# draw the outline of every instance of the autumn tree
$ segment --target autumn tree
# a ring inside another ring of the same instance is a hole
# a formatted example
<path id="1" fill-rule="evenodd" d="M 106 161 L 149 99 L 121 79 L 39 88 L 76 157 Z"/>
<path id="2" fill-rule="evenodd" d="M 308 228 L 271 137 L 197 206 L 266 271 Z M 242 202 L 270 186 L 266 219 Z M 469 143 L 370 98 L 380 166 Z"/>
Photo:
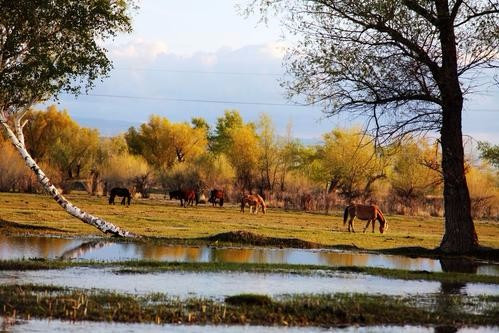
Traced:
<path id="1" fill-rule="evenodd" d="M 277 181 L 282 166 L 282 162 L 280 154 L 280 149 L 272 120 L 268 114 L 261 114 L 257 124 L 259 143 L 261 150 L 259 165 L 260 170 L 261 186 L 262 190 L 268 190 L 273 191 Z"/>
<path id="2" fill-rule="evenodd" d="M 389 176 L 389 182 L 396 197 L 400 198 L 405 205 L 409 208 L 416 201 L 421 201 L 425 195 L 431 194 L 443 181 L 438 161 L 440 157 L 437 147 L 439 146 L 431 145 L 425 140 L 406 139 L 397 147 L 392 160 L 392 169 Z"/>
<path id="3" fill-rule="evenodd" d="M 361 1 L 349 0 L 253 0 L 253 7 L 263 10 L 274 9 L 283 13 L 285 26 L 299 37 L 296 45 L 290 49 L 287 59 L 288 69 L 292 79 L 286 84 L 291 95 L 305 95 L 309 103 L 323 103 L 325 112 L 332 115 L 345 111 L 367 118 L 376 135 L 388 139 L 412 132 L 439 131 L 442 150 L 442 166 L 444 181 L 445 231 L 440 247 L 443 252 L 464 253 L 475 250 L 479 245 L 471 213 L 470 197 L 465 175 L 462 123 L 463 97 L 473 84 L 470 78 L 474 79 L 486 69 L 497 67 L 499 44 L 499 5 L 497 1 L 485 0 L 372 0 Z"/>
<path id="4" fill-rule="evenodd" d="M 99 77 L 107 75 L 111 68 L 111 63 L 107 57 L 103 42 L 121 32 L 130 31 L 131 27 L 128 11 L 132 0 L 59 0 L 55 1 L 7 0 L 0 0 L 0 78 L 0 122 L 7 136 L 29 168 L 33 171 L 43 187 L 68 213 L 97 228 L 103 232 L 121 236 L 134 236 L 128 232 L 100 218 L 91 215 L 76 207 L 61 195 L 26 149 L 23 129 L 26 124 L 25 115 L 32 106 L 50 99 L 62 91 L 77 94 L 82 87 L 91 88 L 94 81 Z"/>
<path id="5" fill-rule="evenodd" d="M 250 124 L 245 124 L 245 125 L 231 129 L 228 134 L 228 142 L 229 146 L 226 149 L 228 158 L 235 170 L 236 176 L 236 180 L 239 186 L 243 191 L 247 190 L 251 191 L 255 184 L 255 178 L 258 174 L 258 165 L 261 154 L 261 148 L 259 144 L 259 140 L 254 127 Z"/>
<path id="6" fill-rule="evenodd" d="M 368 198 L 372 194 L 373 186 L 378 181 L 386 177 L 385 169 L 386 165 L 386 159 L 384 158 L 380 149 L 376 150 L 373 143 L 372 138 L 368 136 L 357 128 L 353 128 L 348 130 L 342 129 L 336 129 L 323 135 L 324 145 L 319 148 L 319 156 L 321 160 L 323 172 L 329 182 L 329 192 L 337 190 L 349 201 L 361 197 Z"/>
<path id="7" fill-rule="evenodd" d="M 154 115 L 150 117 L 149 122 L 143 124 L 137 129 L 133 127 L 129 129 L 125 136 L 130 153 L 143 156 L 148 163 L 160 172 L 165 171 L 172 167 L 177 162 L 184 162 L 190 159 L 193 159 L 205 151 L 207 143 L 207 135 L 205 127 L 192 127 L 186 123 L 172 123 L 166 118 Z"/>

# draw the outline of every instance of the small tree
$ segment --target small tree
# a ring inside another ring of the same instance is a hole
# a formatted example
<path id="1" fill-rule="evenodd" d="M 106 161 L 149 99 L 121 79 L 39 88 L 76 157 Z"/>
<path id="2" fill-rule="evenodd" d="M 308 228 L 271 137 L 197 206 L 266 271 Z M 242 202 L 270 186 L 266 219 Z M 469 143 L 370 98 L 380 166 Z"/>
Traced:
<path id="1" fill-rule="evenodd" d="M 21 155 L 27 166 L 33 171 L 45 190 L 52 195 L 53 199 L 69 213 L 74 216 L 106 233 L 121 236 L 133 236 L 132 234 L 100 218 L 91 215 L 76 207 L 61 195 L 26 149 L 23 128 L 27 123 L 23 118 L 33 105 L 47 100 L 62 91 L 77 94 L 84 85 L 88 89 L 98 77 L 106 75 L 111 68 L 111 64 L 105 53 L 102 41 L 123 31 L 131 31 L 130 18 L 127 12 L 132 2 L 128 0 L 65 0 L 43 1 L 21 0 L 0 0 L 0 122 L 9 139 Z"/>

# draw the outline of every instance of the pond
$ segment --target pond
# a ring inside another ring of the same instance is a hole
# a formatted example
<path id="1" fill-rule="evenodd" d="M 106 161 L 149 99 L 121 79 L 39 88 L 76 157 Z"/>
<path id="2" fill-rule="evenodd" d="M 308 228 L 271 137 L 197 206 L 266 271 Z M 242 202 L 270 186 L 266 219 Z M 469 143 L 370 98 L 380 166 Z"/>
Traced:
<path id="1" fill-rule="evenodd" d="M 308 275 L 273 273 L 227 272 L 186 272 L 128 273 L 120 273 L 117 269 L 103 268 L 78 267 L 59 270 L 17 271 L 0 271 L 0 284 L 37 284 L 89 289 L 95 288 L 135 294 L 163 293 L 169 296 L 182 298 L 199 297 L 222 299 L 226 296 L 248 293 L 254 293 L 275 296 L 286 294 L 304 293 L 308 294 L 325 293 L 359 293 L 393 295 L 440 294 L 463 294 L 471 296 L 482 295 L 499 295 L 499 286 L 495 285 L 469 283 L 459 285 L 429 281 L 388 279 L 382 277 L 363 274 L 339 272 Z"/>
<path id="2" fill-rule="evenodd" d="M 354 266 L 377 267 L 410 270 L 443 271 L 453 271 L 452 267 L 444 267 L 439 260 L 426 258 L 412 258 L 404 256 L 356 252 L 350 252 L 319 249 L 268 248 L 260 247 L 221 247 L 174 245 L 161 245 L 141 242 L 127 243 L 114 242 L 106 240 L 90 240 L 40 237 L 8 237 L 0 235 L 0 259 L 45 258 L 82 259 L 93 260 L 114 261 L 143 259 L 176 262 L 232 262 L 243 263 L 296 264 L 339 266 Z M 466 272 L 473 272 L 490 275 L 499 275 L 499 265 L 490 263 L 470 262 L 463 263 L 459 261 L 456 266 L 460 269 L 464 267 Z"/>
<path id="3" fill-rule="evenodd" d="M 96 332 L 142 332 L 153 333 L 157 332 L 190 333 L 215 332 L 226 333 L 323 333 L 329 332 L 348 333 L 393 333 L 397 332 L 414 333 L 418 332 L 427 333 L 438 333 L 444 331 L 438 328 L 418 326 L 368 326 L 364 327 L 354 326 L 339 328 L 299 327 L 277 327 L 255 326 L 231 326 L 221 325 L 217 326 L 209 325 L 169 325 L 141 324 L 130 324 L 99 322 L 74 322 L 55 320 L 21 320 L 11 321 L 4 319 L 0 319 L 0 331 L 13 332 L 11 333 L 22 332 L 67 332 L 69 331 L 77 333 Z M 487 333 L 497 332 L 499 327 L 477 327 L 469 328 L 465 327 L 456 331 L 460 333 L 476 333 L 480 332 Z"/>

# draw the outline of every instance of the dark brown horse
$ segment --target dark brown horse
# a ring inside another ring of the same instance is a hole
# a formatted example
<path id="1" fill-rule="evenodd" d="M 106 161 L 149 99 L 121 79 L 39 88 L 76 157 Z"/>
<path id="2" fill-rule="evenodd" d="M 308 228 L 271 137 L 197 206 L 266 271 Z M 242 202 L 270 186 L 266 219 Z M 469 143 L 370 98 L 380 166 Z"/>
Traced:
<path id="1" fill-rule="evenodd" d="M 263 214 L 267 213 L 266 212 L 266 205 L 264 200 L 260 195 L 256 194 L 248 194 L 243 196 L 241 200 L 241 213 L 242 211 L 244 214 L 244 209 L 247 203 L 248 206 L 251 214 L 254 207 L 254 213 L 258 215 L 258 206 L 261 206 Z"/>
<path id="2" fill-rule="evenodd" d="M 362 220 L 367 220 L 367 223 L 363 231 L 364 233 L 368 227 L 371 222 L 372 224 L 372 231 L 374 234 L 375 225 L 375 221 L 378 220 L 380 224 L 379 230 L 382 235 L 388 228 L 388 224 L 383 214 L 379 208 L 375 205 L 360 205 L 354 204 L 345 208 L 343 225 L 345 225 L 348 217 L 350 217 L 348 221 L 348 231 L 354 232 L 353 222 L 356 216 L 357 217 Z"/>
<path id="3" fill-rule="evenodd" d="M 132 196 L 130 192 L 127 188 L 122 188 L 116 187 L 110 190 L 109 204 L 113 204 L 114 206 L 115 202 L 114 201 L 116 196 L 121 197 L 123 197 L 121 203 L 121 205 L 125 205 L 126 202 L 128 207 L 129 206 L 131 202 L 131 198 Z"/>
<path id="4" fill-rule="evenodd" d="M 195 201 L 197 206 L 198 202 L 197 198 L 196 191 L 191 189 L 187 189 L 189 190 L 179 190 L 171 191 L 169 192 L 170 198 L 170 200 L 175 199 L 176 199 L 180 200 L 180 205 L 184 207 L 184 208 L 188 206 L 188 205 L 192 206 Z"/>
<path id="5" fill-rule="evenodd" d="M 210 191 L 210 197 L 208 201 L 208 202 L 212 203 L 213 207 L 215 207 L 218 200 L 218 202 L 219 206 L 222 207 L 224 203 L 224 190 L 214 189 Z"/>

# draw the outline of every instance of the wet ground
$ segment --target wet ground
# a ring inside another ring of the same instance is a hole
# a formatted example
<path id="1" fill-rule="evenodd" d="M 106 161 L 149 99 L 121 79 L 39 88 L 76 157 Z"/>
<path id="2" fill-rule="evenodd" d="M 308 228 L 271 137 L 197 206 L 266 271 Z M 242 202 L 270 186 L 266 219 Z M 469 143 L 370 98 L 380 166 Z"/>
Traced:
<path id="1" fill-rule="evenodd" d="M 278 297 L 290 294 L 318 294 L 357 293 L 373 295 L 408 296 L 419 295 L 427 296 L 428 304 L 419 305 L 432 308 L 448 295 L 474 296 L 485 295 L 499 296 L 499 286 L 495 284 L 461 283 L 393 279 L 360 273 L 323 271 L 319 270 L 312 274 L 258 273 L 250 272 L 186 272 L 178 271 L 133 273 L 116 268 L 75 267 L 65 269 L 22 271 L 0 271 L 0 284 L 26 284 L 49 285 L 82 289 L 97 289 L 110 290 L 122 293 L 144 295 L 158 292 L 182 300 L 194 297 L 208 298 L 222 301 L 227 296 L 249 293 Z M 417 271 L 458 271 L 499 276 L 499 265 L 495 262 L 490 263 L 458 259 L 443 260 L 359 252 L 350 252 L 321 249 L 287 249 L 256 247 L 252 248 L 172 245 L 161 245 L 150 243 L 123 243 L 103 240 L 31 237 L 10 237 L 0 236 L 0 260 L 38 258 L 77 260 L 117 261 L 143 259 L 172 262 L 297 264 L 337 266 L 381 267 Z M 197 326 L 93 323 L 35 320 L 19 321 L 11 326 L 8 319 L 0 320 L 0 332 L 57 332 L 68 331 L 77 332 L 90 331 L 127 332 L 135 331 L 202 332 L 211 331 L 228 332 L 445 332 L 438 328 L 415 326 L 401 326 L 349 327 L 339 329 L 266 327 L 258 326 Z M 464 328 L 458 332 L 498 332 L 498 327 Z M 452 305 L 468 312 L 482 308 L 482 303 Z M 483 310 L 496 305 L 484 302 Z M 442 310 L 450 305 L 442 301 Z"/>
<path id="2" fill-rule="evenodd" d="M 38 284 L 90 289 L 92 288 L 105 289 L 121 292 L 142 294 L 153 293 L 164 293 L 170 296 L 182 298 L 193 297 L 206 297 L 220 299 L 226 296 L 247 293 L 254 293 L 275 296 L 286 294 L 305 293 L 357 293 L 395 295 L 409 295 L 442 293 L 449 294 L 460 294 L 472 296 L 481 295 L 499 295 L 499 286 L 494 285 L 470 283 L 464 284 L 443 284 L 439 282 L 427 281 L 389 279 L 377 276 L 351 273 L 332 273 L 325 275 L 302 275 L 273 273 L 223 272 L 170 272 L 139 274 L 131 273 L 118 273 L 113 269 L 79 267 L 60 270 L 20 271 L 4 271 L 0 273 L 0 284 Z"/>
<path id="3" fill-rule="evenodd" d="M 143 259 L 174 262 L 225 262 L 248 263 L 325 265 L 330 266 L 353 266 L 376 267 L 410 270 L 421 270 L 437 272 L 449 270 L 440 260 L 425 258 L 411 258 L 404 256 L 314 249 L 244 248 L 225 248 L 205 246 L 163 245 L 140 243 L 119 243 L 108 241 L 36 237 L 10 237 L 0 236 L 0 259 L 45 258 L 81 259 L 111 261 L 115 261 Z M 476 262 L 467 271 L 483 274 L 499 276 L 499 264 Z"/>
<path id="4" fill-rule="evenodd" d="M 159 332 L 186 333 L 216 332 L 225 333 L 324 333 L 328 332 L 349 333 L 394 333 L 398 332 L 413 333 L 419 332 L 427 333 L 452 332 L 442 328 L 438 328 L 418 326 L 369 326 L 365 327 L 353 326 L 341 328 L 293 327 L 237 326 L 228 326 L 222 325 L 218 326 L 182 325 L 127 324 L 84 322 L 75 322 L 52 320 L 17 320 L 15 323 L 0 319 L 0 331 L 13 332 L 67 332 L 69 331 L 77 333 L 96 332 L 146 332 L 150 333 Z M 462 328 L 456 331 L 462 333 L 490 333 L 499 331 L 499 327 L 474 327 L 472 328 Z"/>

